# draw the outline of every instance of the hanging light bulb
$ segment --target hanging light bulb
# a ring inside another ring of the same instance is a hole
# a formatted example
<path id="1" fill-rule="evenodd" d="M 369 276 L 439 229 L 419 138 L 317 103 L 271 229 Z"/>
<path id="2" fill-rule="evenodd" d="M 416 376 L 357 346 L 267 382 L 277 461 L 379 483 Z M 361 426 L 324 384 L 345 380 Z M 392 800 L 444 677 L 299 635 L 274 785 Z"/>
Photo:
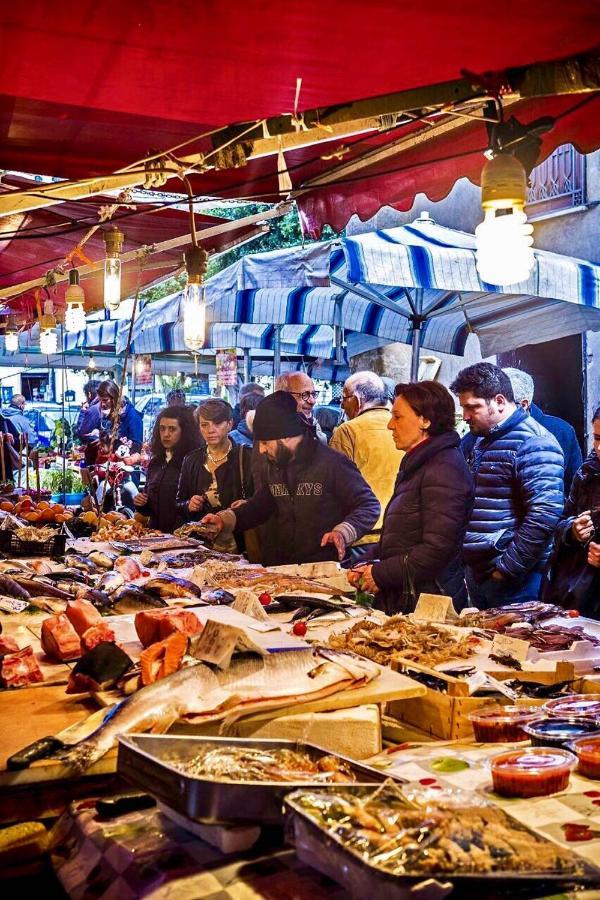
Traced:
<path id="1" fill-rule="evenodd" d="M 7 321 L 5 331 L 5 348 L 7 352 L 16 352 L 19 348 L 19 332 L 16 323 L 15 316 L 9 315 Z"/>
<path id="2" fill-rule="evenodd" d="M 104 304 L 107 309 L 114 311 L 118 309 L 121 299 L 121 261 L 119 257 L 123 246 L 124 234 L 114 225 L 103 234 L 106 250 L 106 255 L 104 271 Z"/>
<path id="3" fill-rule="evenodd" d="M 206 309 L 205 290 L 203 282 L 203 276 L 206 272 L 208 255 L 203 248 L 195 246 L 184 254 L 187 273 L 187 284 L 185 289 L 182 303 L 183 309 L 183 333 L 185 346 L 193 352 L 199 351 L 205 343 L 205 331 Z"/>
<path id="4" fill-rule="evenodd" d="M 476 243 L 476 264 L 481 279 L 487 283 L 504 286 L 517 284 L 528 279 L 535 262 L 533 250 L 532 226 L 528 224 L 524 210 L 527 186 L 525 170 L 519 160 L 503 152 L 485 163 L 482 172 L 482 205 L 485 215 L 484 221 L 475 229 Z"/>
<path id="5" fill-rule="evenodd" d="M 93 355 L 91 353 L 88 361 L 87 368 L 90 371 L 95 371 L 97 367 L 95 359 Z"/>
<path id="6" fill-rule="evenodd" d="M 53 306 L 51 300 L 47 300 L 44 305 L 44 313 L 39 321 L 40 331 L 40 352 L 45 355 L 52 355 L 57 352 L 58 340 L 58 336 L 56 330 L 57 323 L 53 313 Z"/>
<path id="7" fill-rule="evenodd" d="M 66 305 L 65 318 L 65 328 L 67 332 L 77 332 L 85 329 L 86 325 L 86 320 L 84 304 L 85 300 L 85 295 L 83 289 L 79 283 L 79 274 L 76 269 L 72 269 L 69 274 L 69 286 L 65 293 L 65 301 Z"/>

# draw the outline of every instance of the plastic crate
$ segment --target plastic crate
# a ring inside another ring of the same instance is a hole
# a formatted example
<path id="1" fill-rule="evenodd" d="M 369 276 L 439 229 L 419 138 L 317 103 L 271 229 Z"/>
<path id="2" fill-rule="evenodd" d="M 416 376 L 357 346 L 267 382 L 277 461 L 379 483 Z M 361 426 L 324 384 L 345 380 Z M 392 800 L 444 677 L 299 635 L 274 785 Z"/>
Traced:
<path id="1" fill-rule="evenodd" d="M 65 554 L 67 535 L 59 531 L 51 538 L 45 541 L 39 540 L 35 540 L 27 541 L 20 538 L 12 531 L 8 529 L 0 529 L 0 551 L 10 556 L 15 557 L 47 556 L 50 557 L 61 556 Z"/>

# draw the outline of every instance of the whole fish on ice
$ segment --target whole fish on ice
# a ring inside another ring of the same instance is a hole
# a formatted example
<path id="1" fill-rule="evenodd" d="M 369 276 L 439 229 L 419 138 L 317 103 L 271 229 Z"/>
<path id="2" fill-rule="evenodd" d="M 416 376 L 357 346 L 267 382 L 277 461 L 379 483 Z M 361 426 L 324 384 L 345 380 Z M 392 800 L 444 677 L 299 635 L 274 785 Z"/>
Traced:
<path id="1" fill-rule="evenodd" d="M 289 704 L 306 702 L 367 683 L 380 674 L 380 667 L 371 661 L 340 652 L 320 648 L 269 654 L 265 657 L 236 656 L 227 670 L 216 670 L 203 663 L 188 666 L 141 689 L 115 707 L 112 713 L 92 735 L 72 747 L 60 758 L 71 771 L 81 773 L 104 755 L 113 745 L 119 734 L 144 731 L 164 732 L 181 717 L 190 716 L 207 721 L 225 719 L 229 722 L 259 709 L 283 707 Z"/>

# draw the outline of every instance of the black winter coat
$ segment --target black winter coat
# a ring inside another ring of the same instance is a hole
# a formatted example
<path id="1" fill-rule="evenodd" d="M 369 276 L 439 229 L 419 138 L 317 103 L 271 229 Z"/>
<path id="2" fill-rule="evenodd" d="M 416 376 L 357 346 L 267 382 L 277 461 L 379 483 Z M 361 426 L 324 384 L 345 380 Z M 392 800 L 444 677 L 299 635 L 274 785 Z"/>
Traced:
<path id="1" fill-rule="evenodd" d="M 278 565 L 338 559 L 334 545 L 320 546 L 323 534 L 342 524 L 346 542 L 350 543 L 368 532 L 376 522 L 380 511 L 379 502 L 355 465 L 343 455 L 331 449 L 313 437 L 306 437 L 293 460 L 284 469 L 268 464 L 260 467 L 262 482 L 254 497 L 245 505 L 235 510 L 237 526 L 240 530 L 254 528 L 269 520 L 269 526 L 276 525 L 260 533 L 263 565 Z"/>
<path id="2" fill-rule="evenodd" d="M 490 435 L 477 440 L 469 457 L 469 464 L 475 478 L 475 500 L 464 543 L 464 559 L 479 583 L 487 580 L 496 568 L 508 579 L 518 582 L 531 573 L 543 571 L 549 556 L 553 533 L 562 511 L 564 466 L 561 448 L 555 438 L 523 409 L 519 407 L 511 416 L 493 429 Z"/>
<path id="3" fill-rule="evenodd" d="M 175 500 L 180 476 L 182 460 L 173 458 L 168 464 L 162 456 L 153 458 L 150 462 L 146 477 L 146 484 L 144 490 L 148 497 L 147 505 L 136 509 L 143 515 L 150 517 L 150 527 L 157 529 L 165 533 L 171 533 L 185 521 L 179 512 Z"/>
<path id="4" fill-rule="evenodd" d="M 251 467 L 252 463 L 252 453 L 251 448 L 241 446 L 232 441 L 228 459 L 216 469 L 216 480 L 222 508 L 228 508 L 234 501 L 252 497 L 254 490 Z M 207 447 L 203 446 L 189 453 L 184 459 L 177 491 L 177 508 L 184 521 L 197 521 L 208 513 L 218 511 L 207 503 L 198 513 L 189 513 L 188 503 L 192 496 L 204 494 L 210 486 L 212 480 L 210 472 L 204 467 L 207 457 Z M 242 454 L 242 463 L 240 466 L 240 454 Z"/>
<path id="5" fill-rule="evenodd" d="M 380 559 L 372 566 L 372 576 L 380 590 L 376 604 L 390 614 L 411 611 L 403 594 L 407 567 L 418 599 L 420 592 L 450 593 L 457 602 L 464 601 L 464 585 L 460 562 L 462 544 L 473 501 L 474 489 L 473 480 L 459 447 L 460 439 L 455 432 L 430 437 L 403 457 L 395 484 L 394 493 L 386 508 L 380 541 L 373 554 Z"/>
<path id="6" fill-rule="evenodd" d="M 581 513 L 591 509 L 596 530 L 592 540 L 600 544 L 600 523 L 598 513 L 600 506 L 600 460 L 593 450 L 575 475 L 567 502 L 555 534 L 555 549 L 542 595 L 543 600 L 560 603 L 568 607 L 573 606 L 583 615 L 600 619 L 600 569 L 587 564 L 587 544 L 580 543 L 572 536 L 571 529 L 574 519 Z"/>

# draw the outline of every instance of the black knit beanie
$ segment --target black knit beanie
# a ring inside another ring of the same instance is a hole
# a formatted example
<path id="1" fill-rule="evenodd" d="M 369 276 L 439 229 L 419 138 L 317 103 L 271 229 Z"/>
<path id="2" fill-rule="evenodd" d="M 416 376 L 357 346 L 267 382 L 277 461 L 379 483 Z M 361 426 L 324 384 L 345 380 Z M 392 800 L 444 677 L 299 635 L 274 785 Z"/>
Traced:
<path id="1" fill-rule="evenodd" d="M 296 401 L 290 393 L 283 391 L 276 391 L 264 399 L 256 409 L 253 425 L 253 432 L 255 440 L 263 441 L 274 440 L 303 435 L 308 429 L 308 422 L 298 413 Z"/>

